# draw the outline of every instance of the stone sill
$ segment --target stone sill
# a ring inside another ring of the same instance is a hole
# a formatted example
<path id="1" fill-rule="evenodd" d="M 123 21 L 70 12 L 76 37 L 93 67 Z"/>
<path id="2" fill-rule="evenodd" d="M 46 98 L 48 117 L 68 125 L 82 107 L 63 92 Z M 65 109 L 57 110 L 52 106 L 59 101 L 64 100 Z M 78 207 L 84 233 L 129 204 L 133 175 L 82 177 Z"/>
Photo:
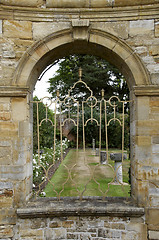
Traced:
<path id="1" fill-rule="evenodd" d="M 137 207 L 132 203 L 131 199 L 121 198 L 107 198 L 103 200 L 99 197 L 89 197 L 85 198 L 81 201 L 77 198 L 68 198 L 67 197 L 58 201 L 57 198 L 42 198 L 29 202 L 25 207 L 17 209 L 17 214 L 19 218 L 42 218 L 51 217 L 74 216 L 100 216 L 133 217 L 142 217 L 145 213 L 144 208 Z"/>

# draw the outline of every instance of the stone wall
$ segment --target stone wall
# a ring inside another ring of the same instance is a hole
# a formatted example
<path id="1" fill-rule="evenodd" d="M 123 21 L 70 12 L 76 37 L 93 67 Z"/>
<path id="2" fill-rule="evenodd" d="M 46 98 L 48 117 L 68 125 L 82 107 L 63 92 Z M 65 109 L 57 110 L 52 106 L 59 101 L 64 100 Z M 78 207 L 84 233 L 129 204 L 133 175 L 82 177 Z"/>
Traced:
<path id="1" fill-rule="evenodd" d="M 0 239 L 102 239 L 147 239 L 159 239 L 159 220 L 158 216 L 159 206 L 159 116 L 159 13 L 159 1 L 153 0 L 119 1 L 88 1 L 78 1 L 78 6 L 72 1 L 31 1 L 11 1 L 1 0 L 0 11 Z M 137 207 L 145 207 L 145 212 L 142 216 L 134 217 L 130 215 L 125 217 L 112 216 L 110 212 L 103 216 L 94 215 L 90 217 L 90 214 L 77 216 L 76 210 L 71 217 L 68 212 L 66 216 L 48 216 L 31 219 L 31 214 L 24 219 L 17 213 L 17 209 L 25 207 L 32 193 L 32 107 L 30 103 L 32 91 L 39 75 L 46 66 L 54 60 L 68 54 L 79 52 L 93 54 L 97 54 L 114 64 L 124 73 L 130 89 L 131 101 L 131 162 L 132 184 L 132 195 Z"/>

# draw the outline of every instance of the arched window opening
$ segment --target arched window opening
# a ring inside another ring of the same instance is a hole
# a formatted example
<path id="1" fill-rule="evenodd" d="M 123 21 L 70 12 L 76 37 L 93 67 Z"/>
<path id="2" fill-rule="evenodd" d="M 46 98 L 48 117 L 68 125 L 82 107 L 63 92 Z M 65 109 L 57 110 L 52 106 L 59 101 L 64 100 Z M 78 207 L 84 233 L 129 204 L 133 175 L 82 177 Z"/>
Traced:
<path id="1" fill-rule="evenodd" d="M 34 146 L 33 169 L 34 189 L 36 195 L 61 198 L 67 196 L 71 197 L 75 196 L 81 199 L 86 196 L 97 196 L 102 197 L 113 196 L 130 197 L 130 180 L 129 119 L 129 91 L 123 75 L 113 66 L 104 60 L 90 55 L 71 55 L 57 61 L 59 67 L 54 76 L 49 81 L 50 85 L 48 90 L 52 97 L 46 97 L 39 99 L 35 96 L 33 101 L 34 109 Z"/>

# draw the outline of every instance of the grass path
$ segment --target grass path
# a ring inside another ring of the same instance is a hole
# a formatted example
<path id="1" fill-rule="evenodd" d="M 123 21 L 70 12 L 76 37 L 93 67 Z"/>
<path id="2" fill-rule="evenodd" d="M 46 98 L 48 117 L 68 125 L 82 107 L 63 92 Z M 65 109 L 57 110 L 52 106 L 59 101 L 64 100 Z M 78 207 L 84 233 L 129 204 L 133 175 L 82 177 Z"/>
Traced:
<path id="1" fill-rule="evenodd" d="M 113 181 L 114 176 L 113 169 L 113 162 L 110 162 L 112 166 L 99 164 L 99 156 L 94 156 L 91 149 L 86 149 L 85 154 L 81 149 L 77 155 L 75 150 L 73 149 L 69 151 L 66 157 L 57 170 L 51 179 L 51 182 L 47 184 L 44 190 L 47 197 L 73 196 L 80 196 L 78 195 L 85 196 L 129 196 L 130 186 L 128 185 L 125 186 L 121 185 L 113 185 L 108 183 Z M 123 164 L 123 178 L 125 182 L 128 182 L 128 172 L 130 161 L 126 159 Z"/>

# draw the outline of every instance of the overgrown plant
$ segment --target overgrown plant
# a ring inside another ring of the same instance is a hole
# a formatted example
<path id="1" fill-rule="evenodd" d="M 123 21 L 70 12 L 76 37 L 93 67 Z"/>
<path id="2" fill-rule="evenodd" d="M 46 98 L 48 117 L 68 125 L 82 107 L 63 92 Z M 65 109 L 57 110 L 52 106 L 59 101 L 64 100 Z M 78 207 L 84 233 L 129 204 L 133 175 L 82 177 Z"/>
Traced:
<path id="1" fill-rule="evenodd" d="M 38 154 L 33 154 L 33 187 L 35 187 L 39 185 L 45 178 L 45 173 L 44 169 L 46 170 L 53 164 L 53 160 L 54 154 L 53 148 L 49 148 L 45 147 L 41 150 L 40 158 L 38 160 Z M 61 153 L 61 142 L 56 140 L 55 160 L 55 163 L 59 161 L 60 161 Z M 65 152 L 69 145 L 69 141 L 66 139 L 62 141 L 62 150 L 64 154 Z"/>

